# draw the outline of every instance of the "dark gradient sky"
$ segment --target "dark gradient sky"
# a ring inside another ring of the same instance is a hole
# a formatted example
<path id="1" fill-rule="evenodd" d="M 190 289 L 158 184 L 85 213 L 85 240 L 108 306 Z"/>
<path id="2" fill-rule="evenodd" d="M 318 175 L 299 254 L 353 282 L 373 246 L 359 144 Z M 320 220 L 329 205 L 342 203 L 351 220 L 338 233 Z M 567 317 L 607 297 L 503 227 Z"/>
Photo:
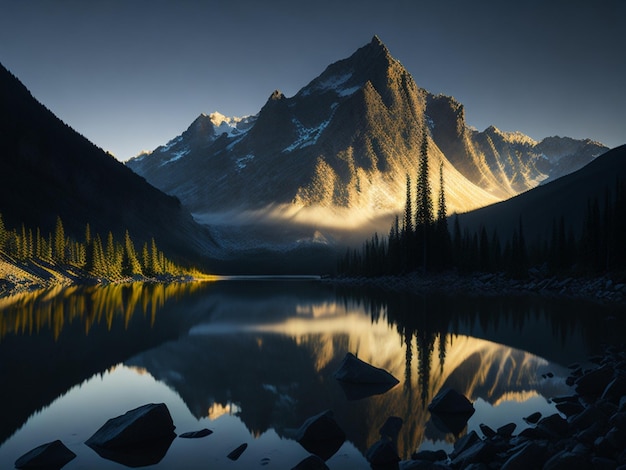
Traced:
<path id="1" fill-rule="evenodd" d="M 123 161 L 145 149 L 152 149 L 183 132 L 199 113 L 217 111 L 233 117 L 257 113 L 275 88 L 291 97 L 333 62 L 347 57 L 377 34 L 393 54 L 409 70 L 418 85 L 434 93 L 452 95 L 465 105 L 467 123 L 481 130 L 492 124 L 505 131 L 518 130 L 536 139 L 554 135 L 596 139 L 611 147 L 626 143 L 626 2 L 621 0 L 550 0 L 511 2 L 499 1 L 404 0 L 228 1 L 76 1 L 0 0 L 0 61 L 28 87 L 34 96 L 73 128 Z"/>

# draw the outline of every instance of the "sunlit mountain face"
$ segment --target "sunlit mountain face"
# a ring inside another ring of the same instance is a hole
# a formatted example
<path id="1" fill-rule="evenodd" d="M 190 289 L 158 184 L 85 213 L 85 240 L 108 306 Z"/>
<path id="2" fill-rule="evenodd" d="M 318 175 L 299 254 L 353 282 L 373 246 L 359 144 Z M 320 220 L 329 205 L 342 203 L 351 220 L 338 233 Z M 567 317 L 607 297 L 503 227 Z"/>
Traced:
<path id="1" fill-rule="evenodd" d="M 290 248 L 294 243 L 327 244 L 354 242 L 375 231 L 386 233 L 395 214 L 401 213 L 405 204 L 407 176 L 415 183 L 420 147 L 426 129 L 430 165 L 430 182 L 435 200 L 440 189 L 439 170 L 442 166 L 448 212 L 463 212 L 503 200 L 579 168 L 607 149 L 599 143 L 552 137 L 539 143 L 519 133 L 503 132 L 492 126 L 481 133 L 466 126 L 464 106 L 450 96 L 432 94 L 418 86 L 411 75 L 378 38 L 374 39 L 347 58 L 334 63 L 291 98 L 275 91 L 257 115 L 241 119 L 227 119 L 217 113 L 199 116 L 184 133 L 154 150 L 129 161 L 127 165 L 157 187 L 180 198 L 200 222 L 213 227 L 214 235 L 227 250 Z"/>

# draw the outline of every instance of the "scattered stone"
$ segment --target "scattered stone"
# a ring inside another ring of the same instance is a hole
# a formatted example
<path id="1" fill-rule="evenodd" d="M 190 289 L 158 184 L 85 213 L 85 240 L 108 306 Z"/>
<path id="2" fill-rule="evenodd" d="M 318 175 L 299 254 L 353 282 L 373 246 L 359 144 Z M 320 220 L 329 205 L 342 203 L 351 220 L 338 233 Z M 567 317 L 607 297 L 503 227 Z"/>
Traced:
<path id="1" fill-rule="evenodd" d="M 366 458 L 371 465 L 377 467 L 395 465 L 400 461 L 395 445 L 390 441 L 386 439 L 380 439 L 373 444 L 366 452 Z"/>
<path id="2" fill-rule="evenodd" d="M 575 415 L 583 411 L 584 407 L 579 403 L 563 402 L 556 405 L 557 410 L 564 414 L 568 417 Z"/>
<path id="3" fill-rule="evenodd" d="M 618 375 L 607 385 L 602 394 L 601 399 L 605 399 L 613 401 L 617 404 L 621 398 L 621 397 L 626 396 L 626 377 L 622 375 Z"/>
<path id="4" fill-rule="evenodd" d="M 461 467 L 466 468 L 470 463 L 490 462 L 497 452 L 496 447 L 488 440 L 478 440 L 480 441 L 474 443 L 474 444 L 457 455 L 451 462 L 453 467 Z"/>
<path id="5" fill-rule="evenodd" d="M 501 470 L 522 470 L 534 468 L 541 468 L 544 461 L 545 463 L 547 452 L 547 445 L 541 443 L 530 441 L 525 444 L 505 461 Z"/>
<path id="6" fill-rule="evenodd" d="M 295 440 L 301 444 L 306 450 L 326 460 L 336 453 L 345 440 L 346 436 L 335 420 L 332 411 L 327 410 L 306 420 L 296 432 L 295 436 Z"/>
<path id="7" fill-rule="evenodd" d="M 446 388 L 439 392 L 434 398 L 428 408 L 431 413 L 436 413 L 441 414 L 445 413 L 450 414 L 459 414 L 471 416 L 475 411 L 474 407 L 470 401 L 463 395 L 450 388 Z"/>
<path id="8" fill-rule="evenodd" d="M 235 461 L 239 459 L 239 458 L 247 448 L 249 444 L 245 443 L 243 444 L 242 444 L 232 451 L 227 455 L 227 458 L 233 461 Z"/>
<path id="9" fill-rule="evenodd" d="M 450 458 L 454 458 L 477 442 L 481 440 L 477 433 L 473 430 L 464 436 L 456 441 L 454 445 L 454 451 L 450 454 Z"/>
<path id="10" fill-rule="evenodd" d="M 546 470 L 563 470 L 576 469 L 578 470 L 593 469 L 589 460 L 569 451 L 564 450 L 557 453 L 545 462 L 543 469 Z"/>
<path id="11" fill-rule="evenodd" d="M 441 461 L 447 459 L 447 455 L 445 451 L 441 450 L 434 451 L 428 450 L 424 450 L 419 452 L 412 454 L 411 459 L 414 460 L 420 460 L 432 462 Z"/>
<path id="12" fill-rule="evenodd" d="M 433 422 L 438 428 L 444 432 L 450 432 L 457 436 L 464 429 L 469 419 L 473 414 L 475 410 L 471 402 L 464 396 L 452 389 L 446 388 L 439 392 L 434 398 L 428 408 L 432 415 Z"/>
<path id="13" fill-rule="evenodd" d="M 566 436 L 569 430 L 569 426 L 568 422 L 557 413 L 553 414 L 540 420 L 537 424 L 537 428 L 547 432 L 550 435 L 558 437 Z"/>
<path id="14" fill-rule="evenodd" d="M 395 377 L 385 370 L 375 367 L 359 359 L 351 353 L 347 353 L 342 362 L 338 370 L 333 374 L 334 378 L 340 381 L 356 384 L 391 384 L 395 385 L 400 382 Z"/>
<path id="15" fill-rule="evenodd" d="M 542 415 L 540 412 L 536 412 L 522 419 L 525 421 L 531 424 L 535 424 L 541 419 Z"/>
<path id="16" fill-rule="evenodd" d="M 603 393 L 613 378 L 613 369 L 607 364 L 583 374 L 576 382 L 576 392 L 582 396 L 598 396 Z"/>
<path id="17" fill-rule="evenodd" d="M 33 469 L 37 468 L 46 469 L 59 469 L 76 457 L 76 454 L 69 449 L 59 440 L 55 440 L 41 445 L 31 450 L 20 457 L 15 462 L 15 467 L 19 469 Z"/>
<path id="18" fill-rule="evenodd" d="M 103 458 L 117 462 L 130 467 L 153 465 L 159 463 L 165 455 L 175 437 L 173 421 L 165 404 L 148 404 L 129 411 L 123 415 L 110 419 L 84 443 L 90 447 Z"/>
<path id="19" fill-rule="evenodd" d="M 186 438 L 190 439 L 201 438 L 210 435 L 213 431 L 210 430 L 206 428 L 204 428 L 204 429 L 196 431 L 182 433 L 179 437 L 182 438 Z"/>
<path id="20" fill-rule="evenodd" d="M 502 437 L 507 438 L 511 437 L 512 433 L 513 433 L 517 426 L 515 423 L 509 423 L 499 427 L 496 431 L 497 435 L 501 436 Z"/>
<path id="21" fill-rule="evenodd" d="M 88 446 L 111 449 L 133 446 L 155 440 L 175 437 L 173 421 L 166 405 L 162 404 L 148 404 L 129 411 L 123 415 L 110 419 L 85 442 Z"/>
<path id="22" fill-rule="evenodd" d="M 481 423 L 479 426 L 483 434 L 486 438 L 491 438 L 495 436 L 496 435 L 496 431 L 489 427 L 488 425 Z"/>
<path id="23" fill-rule="evenodd" d="M 290 470 L 329 470 L 329 468 L 326 464 L 325 461 L 316 455 L 311 455 L 300 462 L 294 467 Z"/>

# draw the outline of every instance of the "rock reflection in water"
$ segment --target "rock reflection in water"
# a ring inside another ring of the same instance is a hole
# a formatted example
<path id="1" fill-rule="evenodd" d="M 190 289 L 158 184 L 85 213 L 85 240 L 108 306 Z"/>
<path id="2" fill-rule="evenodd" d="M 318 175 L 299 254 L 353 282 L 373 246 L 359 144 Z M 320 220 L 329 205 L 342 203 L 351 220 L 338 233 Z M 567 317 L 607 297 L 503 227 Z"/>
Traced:
<path id="1" fill-rule="evenodd" d="M 246 425 L 252 439 L 274 433 L 284 438 L 308 418 L 330 408 L 347 436 L 347 446 L 355 445 L 362 454 L 379 438 L 379 430 L 389 416 L 401 417 L 404 423 L 398 436 L 399 454 L 405 458 L 422 445 L 453 442 L 456 437 L 435 427 L 426 406 L 442 387 L 452 387 L 474 401 L 477 411 L 461 434 L 483 422 L 495 428 L 512 420 L 513 405 L 549 406 L 543 397 L 566 394 L 564 364 L 581 359 L 623 326 L 617 315 L 610 330 L 600 319 L 603 315 L 579 302 L 562 304 L 544 299 L 490 299 L 424 298 L 407 295 L 341 289 L 318 283 L 224 283 L 199 285 L 120 285 L 104 287 L 59 289 L 0 299 L 0 374 L 9 386 L 4 390 L 9 406 L 0 428 L 0 444 L 34 414 L 68 390 L 100 374 L 122 361 L 136 372 L 148 373 L 177 393 L 198 421 L 235 419 Z M 399 385 L 384 393 L 351 402 L 332 375 L 347 352 L 402 379 Z M 255 454 L 253 441 L 241 459 Z M 535 409 L 519 411 L 520 420 Z M 175 440 L 167 454 L 177 453 Z M 548 372 L 555 374 L 550 379 L 541 376 Z"/>
<path id="2" fill-rule="evenodd" d="M 236 318 L 217 315 L 218 321 L 207 321 L 192 327 L 189 335 L 133 357 L 126 364 L 144 368 L 177 391 L 197 418 L 205 417 L 207 408 L 235 403 L 240 410 L 237 414 L 253 435 L 260 435 L 272 427 L 281 436 L 289 436 L 287 430 L 324 409 L 331 409 L 350 440 L 363 452 L 379 438 L 378 431 L 389 416 L 400 416 L 405 422 L 398 439 L 401 456 L 407 457 L 425 441 L 452 441 L 456 438 L 431 425 L 431 417 L 426 407 L 438 391 L 445 386 L 454 388 L 473 400 L 480 398 L 494 406 L 504 399 L 522 399 L 528 396 L 550 396 L 565 393 L 566 388 L 559 378 L 566 376 L 567 370 L 530 353 L 466 335 L 448 333 L 443 327 L 439 330 L 418 329 L 389 318 L 387 312 L 373 317 L 366 314 L 357 303 L 327 303 L 295 307 L 299 315 L 265 323 L 260 316 L 255 321 L 237 322 Z M 357 401 L 348 401 L 341 386 L 332 376 L 347 352 L 356 352 L 362 360 L 388 371 L 397 377 L 404 377 L 404 383 L 382 394 Z M 541 374 L 549 369 L 557 376 L 551 381 L 541 380 Z"/>

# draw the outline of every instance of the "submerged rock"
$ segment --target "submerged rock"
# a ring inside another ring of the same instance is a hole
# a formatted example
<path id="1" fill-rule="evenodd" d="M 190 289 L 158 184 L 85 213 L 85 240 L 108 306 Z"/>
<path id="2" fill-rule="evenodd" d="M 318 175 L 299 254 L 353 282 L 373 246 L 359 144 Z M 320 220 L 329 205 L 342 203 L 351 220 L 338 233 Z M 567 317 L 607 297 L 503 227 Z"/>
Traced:
<path id="1" fill-rule="evenodd" d="M 351 353 L 347 353 L 342 362 L 338 370 L 333 374 L 334 378 L 340 381 L 355 384 L 386 384 L 395 385 L 400 382 L 393 375 L 386 371 L 371 365 L 359 359 Z"/>
<path id="2" fill-rule="evenodd" d="M 59 469 L 76 457 L 76 454 L 69 449 L 59 440 L 57 440 L 43 444 L 31 450 L 17 459 L 14 466 L 19 469 Z"/>
<path id="3" fill-rule="evenodd" d="M 444 414 L 462 414 L 471 416 L 475 411 L 473 404 L 463 395 L 450 388 L 447 388 L 440 391 L 434 398 L 428 407 L 428 409 L 431 413 Z"/>
<path id="4" fill-rule="evenodd" d="M 203 428 L 203 429 L 196 431 L 187 432 L 183 433 L 178 437 L 182 438 L 192 439 L 201 438 L 210 435 L 213 431 L 210 430 L 206 428 Z"/>
<path id="5" fill-rule="evenodd" d="M 245 443 L 244 443 L 229 453 L 227 456 L 230 460 L 236 461 L 243 453 L 247 448 L 249 444 Z"/>
<path id="6" fill-rule="evenodd" d="M 148 404 L 129 411 L 123 415 L 110 419 L 85 442 L 90 447 L 102 457 L 111 460 L 133 467 L 156 464 L 163 458 L 176 435 L 174 431 L 175 427 L 168 409 L 164 403 L 159 404 Z"/>
<path id="7" fill-rule="evenodd" d="M 326 462 L 316 455 L 311 455 L 304 459 L 295 466 L 290 470 L 329 470 L 328 466 L 324 463 Z"/>
<path id="8" fill-rule="evenodd" d="M 381 439 L 375 443 L 366 451 L 366 458 L 374 468 L 382 467 L 387 468 L 398 464 L 400 460 L 396 447 L 392 442 L 387 439 Z"/>
<path id="9" fill-rule="evenodd" d="M 475 410 L 471 402 L 464 396 L 452 389 L 446 388 L 439 392 L 428 407 L 428 409 L 431 413 L 433 422 L 437 428 L 444 432 L 450 432 L 457 436 L 465 427 L 470 417 L 474 414 Z"/>
<path id="10" fill-rule="evenodd" d="M 328 410 L 307 419 L 295 433 L 295 440 L 301 444 L 306 450 L 326 460 L 336 453 L 343 443 L 346 437 L 345 433 L 339 426 L 335 420 L 332 411 Z"/>
<path id="11" fill-rule="evenodd" d="M 148 404 L 129 411 L 123 415 L 110 419 L 85 442 L 89 447 L 114 448 L 128 447 L 162 438 L 175 437 L 173 421 L 166 405 L 162 404 Z"/>

